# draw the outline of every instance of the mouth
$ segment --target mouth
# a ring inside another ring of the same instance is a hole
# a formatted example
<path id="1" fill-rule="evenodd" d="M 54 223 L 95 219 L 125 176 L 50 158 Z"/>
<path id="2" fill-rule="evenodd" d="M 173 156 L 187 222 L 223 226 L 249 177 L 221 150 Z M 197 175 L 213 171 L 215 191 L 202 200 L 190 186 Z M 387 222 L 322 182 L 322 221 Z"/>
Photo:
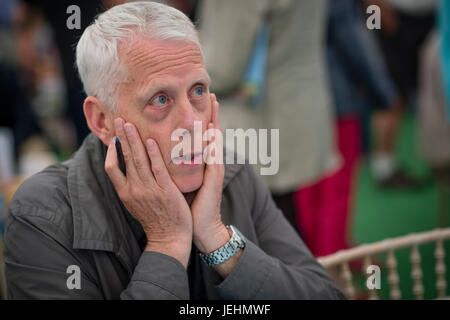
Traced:
<path id="1" fill-rule="evenodd" d="M 184 165 L 194 166 L 198 166 L 202 164 L 203 160 L 202 155 L 204 154 L 201 152 L 192 152 L 182 156 L 174 158 L 173 161 L 175 164 Z"/>

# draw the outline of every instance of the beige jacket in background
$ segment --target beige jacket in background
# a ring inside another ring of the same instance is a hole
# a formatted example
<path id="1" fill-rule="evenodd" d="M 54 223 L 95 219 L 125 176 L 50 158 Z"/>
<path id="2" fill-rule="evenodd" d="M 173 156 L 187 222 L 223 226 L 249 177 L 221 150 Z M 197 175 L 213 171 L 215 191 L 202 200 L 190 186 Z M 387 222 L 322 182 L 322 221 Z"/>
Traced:
<path id="1" fill-rule="evenodd" d="M 280 161 L 278 175 L 261 177 L 273 192 L 279 193 L 290 192 L 309 183 L 315 182 L 338 166 L 339 158 L 334 149 L 334 124 L 324 63 L 324 50 L 323 46 L 326 21 L 326 0 L 281 0 L 277 1 L 265 0 L 208 0 L 202 2 L 200 9 L 200 33 L 208 71 L 213 81 L 211 90 L 219 95 L 221 124 L 223 128 L 263 128 L 280 130 Z M 235 89 L 240 85 L 253 49 L 258 30 L 265 20 L 270 26 L 270 41 L 266 71 L 265 101 L 262 107 L 255 109 L 245 105 L 240 105 L 230 99 Z"/>
<path id="2" fill-rule="evenodd" d="M 423 47 L 421 54 L 421 63 L 419 81 L 419 90 L 418 94 L 419 98 L 417 123 L 419 127 L 419 147 L 421 154 L 431 165 L 436 167 L 447 166 L 450 162 L 450 124 L 447 120 L 446 113 L 446 102 L 443 81 L 441 60 L 440 58 L 441 46 L 440 35 L 435 32 L 432 32 Z"/>

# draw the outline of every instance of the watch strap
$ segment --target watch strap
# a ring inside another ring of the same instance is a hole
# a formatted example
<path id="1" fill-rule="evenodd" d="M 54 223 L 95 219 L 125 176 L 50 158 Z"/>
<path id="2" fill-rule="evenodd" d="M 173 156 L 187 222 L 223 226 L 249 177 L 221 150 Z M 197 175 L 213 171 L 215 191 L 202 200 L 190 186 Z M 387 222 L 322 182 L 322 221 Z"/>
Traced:
<path id="1" fill-rule="evenodd" d="M 218 249 L 208 254 L 199 253 L 200 256 L 205 263 L 211 267 L 223 263 L 229 259 L 237 253 L 243 248 L 245 247 L 245 240 L 241 233 L 233 226 L 231 225 L 226 227 L 232 230 L 232 234 L 230 240 L 224 245 Z"/>

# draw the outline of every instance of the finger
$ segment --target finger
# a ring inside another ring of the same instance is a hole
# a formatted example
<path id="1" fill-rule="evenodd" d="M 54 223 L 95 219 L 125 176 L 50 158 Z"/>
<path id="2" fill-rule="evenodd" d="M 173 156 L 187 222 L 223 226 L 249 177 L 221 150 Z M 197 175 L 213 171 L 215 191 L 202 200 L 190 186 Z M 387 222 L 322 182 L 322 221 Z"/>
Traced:
<path id="1" fill-rule="evenodd" d="M 222 132 L 218 129 L 214 127 L 213 123 L 209 123 L 207 129 L 207 140 L 210 141 L 207 147 L 208 150 L 206 163 L 209 165 L 219 165 L 223 164 L 223 139 Z"/>
<path id="2" fill-rule="evenodd" d="M 216 94 L 211 94 L 212 104 L 211 103 L 212 109 L 211 122 L 213 123 L 214 127 L 215 128 L 219 129 L 221 132 L 222 130 L 220 126 L 219 113 L 219 104 L 215 95 Z"/>
<path id="3" fill-rule="evenodd" d="M 151 169 L 156 181 L 161 187 L 165 187 L 169 186 L 172 181 L 169 174 L 160 151 L 159 147 L 156 142 L 152 139 L 148 139 L 146 144 L 147 146 L 147 152 L 150 159 L 151 165 Z"/>
<path id="4" fill-rule="evenodd" d="M 133 160 L 132 152 L 126 135 L 124 129 L 124 120 L 118 117 L 115 121 L 115 125 L 116 133 L 119 139 L 121 146 L 123 156 L 126 168 L 126 172 L 127 178 L 136 179 L 138 178 L 138 176 Z"/>
<path id="5" fill-rule="evenodd" d="M 128 141 L 131 151 L 133 162 L 136 169 L 137 173 L 141 180 L 141 181 L 149 183 L 154 182 L 154 179 L 150 169 L 149 159 L 145 148 L 143 144 L 139 134 L 135 126 L 131 123 L 124 123 L 124 128 Z"/>
<path id="6" fill-rule="evenodd" d="M 215 102 L 217 101 L 216 98 L 215 94 L 210 94 L 211 111 L 211 117 L 210 122 L 213 122 L 215 118 Z"/>
<path id="7" fill-rule="evenodd" d="M 223 145 L 223 131 L 221 127 L 220 128 L 219 113 L 219 104 L 216 99 L 216 97 L 213 93 L 211 96 L 212 100 L 212 127 L 218 131 L 214 131 L 214 135 L 212 140 L 211 141 L 216 144 L 216 150 L 220 150 L 216 153 L 215 159 L 219 161 L 214 163 L 219 164 L 221 164 L 223 159 L 221 158 Z M 208 127 L 209 129 L 209 124 Z"/>
<path id="8" fill-rule="evenodd" d="M 115 143 L 117 138 L 115 136 L 111 141 L 108 147 L 105 162 L 105 170 L 114 186 L 117 191 L 126 184 L 126 178 L 120 169 L 117 154 Z"/>

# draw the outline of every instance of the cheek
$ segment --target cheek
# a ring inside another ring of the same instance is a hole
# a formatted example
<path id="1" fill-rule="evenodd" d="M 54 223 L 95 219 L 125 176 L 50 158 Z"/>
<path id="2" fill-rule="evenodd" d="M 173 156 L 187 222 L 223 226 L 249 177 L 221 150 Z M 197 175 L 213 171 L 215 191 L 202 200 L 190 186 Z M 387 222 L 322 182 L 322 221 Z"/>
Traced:
<path id="1" fill-rule="evenodd" d="M 195 99 L 191 100 L 191 103 L 194 109 L 196 109 L 199 116 L 206 119 L 206 118 L 210 119 L 211 111 L 211 101 L 209 93 L 203 97 L 199 99 Z"/>
<path id="2" fill-rule="evenodd" d="M 116 117 L 111 113 L 109 114 L 107 114 L 105 120 L 105 125 L 106 127 L 110 132 L 115 134 L 115 126 L 114 121 Z"/>
<path id="3" fill-rule="evenodd" d="M 154 139 L 158 145 L 162 156 L 166 165 L 169 164 L 171 156 L 171 152 L 174 144 L 171 140 L 172 131 L 168 130 L 166 126 L 152 126 L 148 131 L 148 138 Z"/>
<path id="4" fill-rule="evenodd" d="M 211 109 L 212 108 L 208 107 L 201 110 L 199 110 L 198 113 L 198 120 L 201 120 L 202 122 L 202 135 L 205 131 L 206 132 L 208 125 L 211 121 Z"/>

